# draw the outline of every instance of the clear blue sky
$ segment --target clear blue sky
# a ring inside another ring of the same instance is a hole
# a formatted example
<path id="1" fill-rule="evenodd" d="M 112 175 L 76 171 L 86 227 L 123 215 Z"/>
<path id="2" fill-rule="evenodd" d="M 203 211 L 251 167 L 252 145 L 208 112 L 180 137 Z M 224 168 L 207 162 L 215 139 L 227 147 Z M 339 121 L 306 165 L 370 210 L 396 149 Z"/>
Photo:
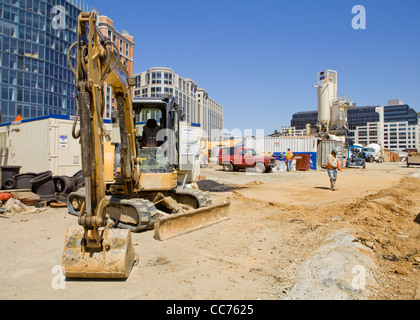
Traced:
<path id="1" fill-rule="evenodd" d="M 134 72 L 138 73 L 157 66 L 168 67 L 183 77 L 192 79 L 208 91 L 211 97 L 224 106 L 225 128 L 253 129 L 264 128 L 268 134 L 289 124 L 293 113 L 317 109 L 317 93 L 315 88 L 317 72 L 329 69 L 338 71 L 338 91 L 354 101 L 360 106 L 369 105 L 386 105 L 388 99 L 400 99 L 420 112 L 420 0 L 391 1 L 387 0 L 297 0 L 293 1 L 271 0 L 180 0 L 134 1 L 88 0 L 89 4 L 114 20 L 114 25 L 119 31 L 126 30 L 136 38 Z M 354 16 L 351 11 L 354 5 L 363 5 L 366 9 L 366 30 L 354 30 L 351 23 Z"/>

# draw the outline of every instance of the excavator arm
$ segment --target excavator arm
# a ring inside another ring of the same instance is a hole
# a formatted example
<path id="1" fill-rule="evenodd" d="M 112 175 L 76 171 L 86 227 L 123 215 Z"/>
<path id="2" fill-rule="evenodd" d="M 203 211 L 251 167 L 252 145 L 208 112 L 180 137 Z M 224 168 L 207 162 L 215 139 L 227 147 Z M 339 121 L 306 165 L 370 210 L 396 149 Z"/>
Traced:
<path id="1" fill-rule="evenodd" d="M 131 235 L 129 230 L 114 230 L 107 211 L 109 202 L 106 197 L 106 189 L 104 173 L 104 128 L 103 116 L 105 111 L 104 90 L 105 81 L 111 86 L 117 101 L 119 119 L 121 128 L 122 158 L 122 165 L 121 170 L 123 186 L 127 194 L 132 194 L 135 190 L 138 173 L 135 169 L 135 151 L 134 120 L 132 116 L 131 92 L 128 83 L 127 68 L 120 60 L 119 53 L 114 43 L 103 37 L 96 25 L 96 14 L 92 12 L 84 12 L 79 15 L 78 24 L 78 40 L 70 48 L 68 58 L 72 49 L 77 45 L 77 65 L 75 69 L 70 65 L 76 77 L 76 87 L 79 92 L 76 121 L 80 118 L 80 129 L 78 133 L 73 132 L 73 138 L 80 138 L 82 161 L 82 170 L 85 183 L 85 201 L 80 204 L 79 224 L 84 230 L 68 230 L 66 238 L 66 246 L 63 257 L 63 264 L 67 277 L 100 277 L 111 277 L 122 278 L 127 277 L 135 258 L 134 250 L 131 244 Z"/>

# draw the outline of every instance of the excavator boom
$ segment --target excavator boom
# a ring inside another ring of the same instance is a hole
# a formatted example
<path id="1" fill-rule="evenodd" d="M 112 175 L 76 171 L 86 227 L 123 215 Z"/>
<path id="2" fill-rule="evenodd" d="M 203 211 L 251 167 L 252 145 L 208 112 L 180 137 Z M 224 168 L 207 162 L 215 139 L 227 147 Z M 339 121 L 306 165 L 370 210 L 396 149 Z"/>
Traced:
<path id="1" fill-rule="evenodd" d="M 84 12 L 79 15 L 78 22 L 78 41 L 71 46 L 68 55 L 68 61 L 72 48 L 77 47 L 77 65 L 76 70 L 70 65 L 76 77 L 76 86 L 79 92 L 76 122 L 80 118 L 80 129 L 79 133 L 73 132 L 73 137 L 80 139 L 82 159 L 82 170 L 85 182 L 85 196 L 78 215 L 80 228 L 67 230 L 62 263 L 67 278 L 127 278 L 137 258 L 131 242 L 131 230 L 112 230 L 112 223 L 107 212 L 108 200 L 106 196 L 104 172 L 104 134 L 103 130 L 104 98 L 103 90 L 105 80 L 112 86 L 117 97 L 119 105 L 125 103 L 129 113 L 131 95 L 126 83 L 127 79 L 127 71 L 119 60 L 119 56 L 114 44 L 103 37 L 96 25 L 96 14 L 89 12 Z M 133 120 L 126 119 L 125 125 L 134 127 Z M 127 188 L 132 190 L 132 182 L 125 178 Z M 126 147 L 123 152 L 130 153 L 130 149 Z M 132 173 L 124 171 L 127 176 Z"/>

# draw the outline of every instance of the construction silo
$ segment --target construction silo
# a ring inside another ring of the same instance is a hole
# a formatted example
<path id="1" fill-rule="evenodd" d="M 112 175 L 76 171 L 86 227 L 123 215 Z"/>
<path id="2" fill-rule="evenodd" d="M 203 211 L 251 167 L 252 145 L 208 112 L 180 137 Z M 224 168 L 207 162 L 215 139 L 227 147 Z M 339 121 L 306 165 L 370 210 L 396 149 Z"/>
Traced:
<path id="1" fill-rule="evenodd" d="M 332 104 L 337 98 L 337 72 L 332 70 L 327 70 L 322 72 L 318 73 L 317 78 L 318 102 L 318 124 L 323 125 L 327 128 L 331 121 L 331 112 Z"/>
<path id="2" fill-rule="evenodd" d="M 320 123 L 329 122 L 331 116 L 330 99 L 330 94 L 329 92 L 330 86 L 328 83 L 318 85 L 318 122 Z"/>

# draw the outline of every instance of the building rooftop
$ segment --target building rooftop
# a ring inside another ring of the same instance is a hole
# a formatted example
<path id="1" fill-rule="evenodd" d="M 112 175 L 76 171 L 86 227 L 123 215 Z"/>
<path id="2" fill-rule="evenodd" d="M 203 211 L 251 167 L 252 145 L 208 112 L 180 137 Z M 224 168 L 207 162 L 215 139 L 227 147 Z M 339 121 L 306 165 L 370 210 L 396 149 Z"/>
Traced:
<path id="1" fill-rule="evenodd" d="M 318 110 L 314 110 L 316 111 L 304 111 L 295 113 L 296 115 L 299 114 L 303 114 L 314 113 L 318 113 Z"/>
<path id="2" fill-rule="evenodd" d="M 382 106 L 355 106 L 357 107 L 352 107 L 348 108 L 348 110 L 352 110 L 367 109 L 380 107 Z"/>

